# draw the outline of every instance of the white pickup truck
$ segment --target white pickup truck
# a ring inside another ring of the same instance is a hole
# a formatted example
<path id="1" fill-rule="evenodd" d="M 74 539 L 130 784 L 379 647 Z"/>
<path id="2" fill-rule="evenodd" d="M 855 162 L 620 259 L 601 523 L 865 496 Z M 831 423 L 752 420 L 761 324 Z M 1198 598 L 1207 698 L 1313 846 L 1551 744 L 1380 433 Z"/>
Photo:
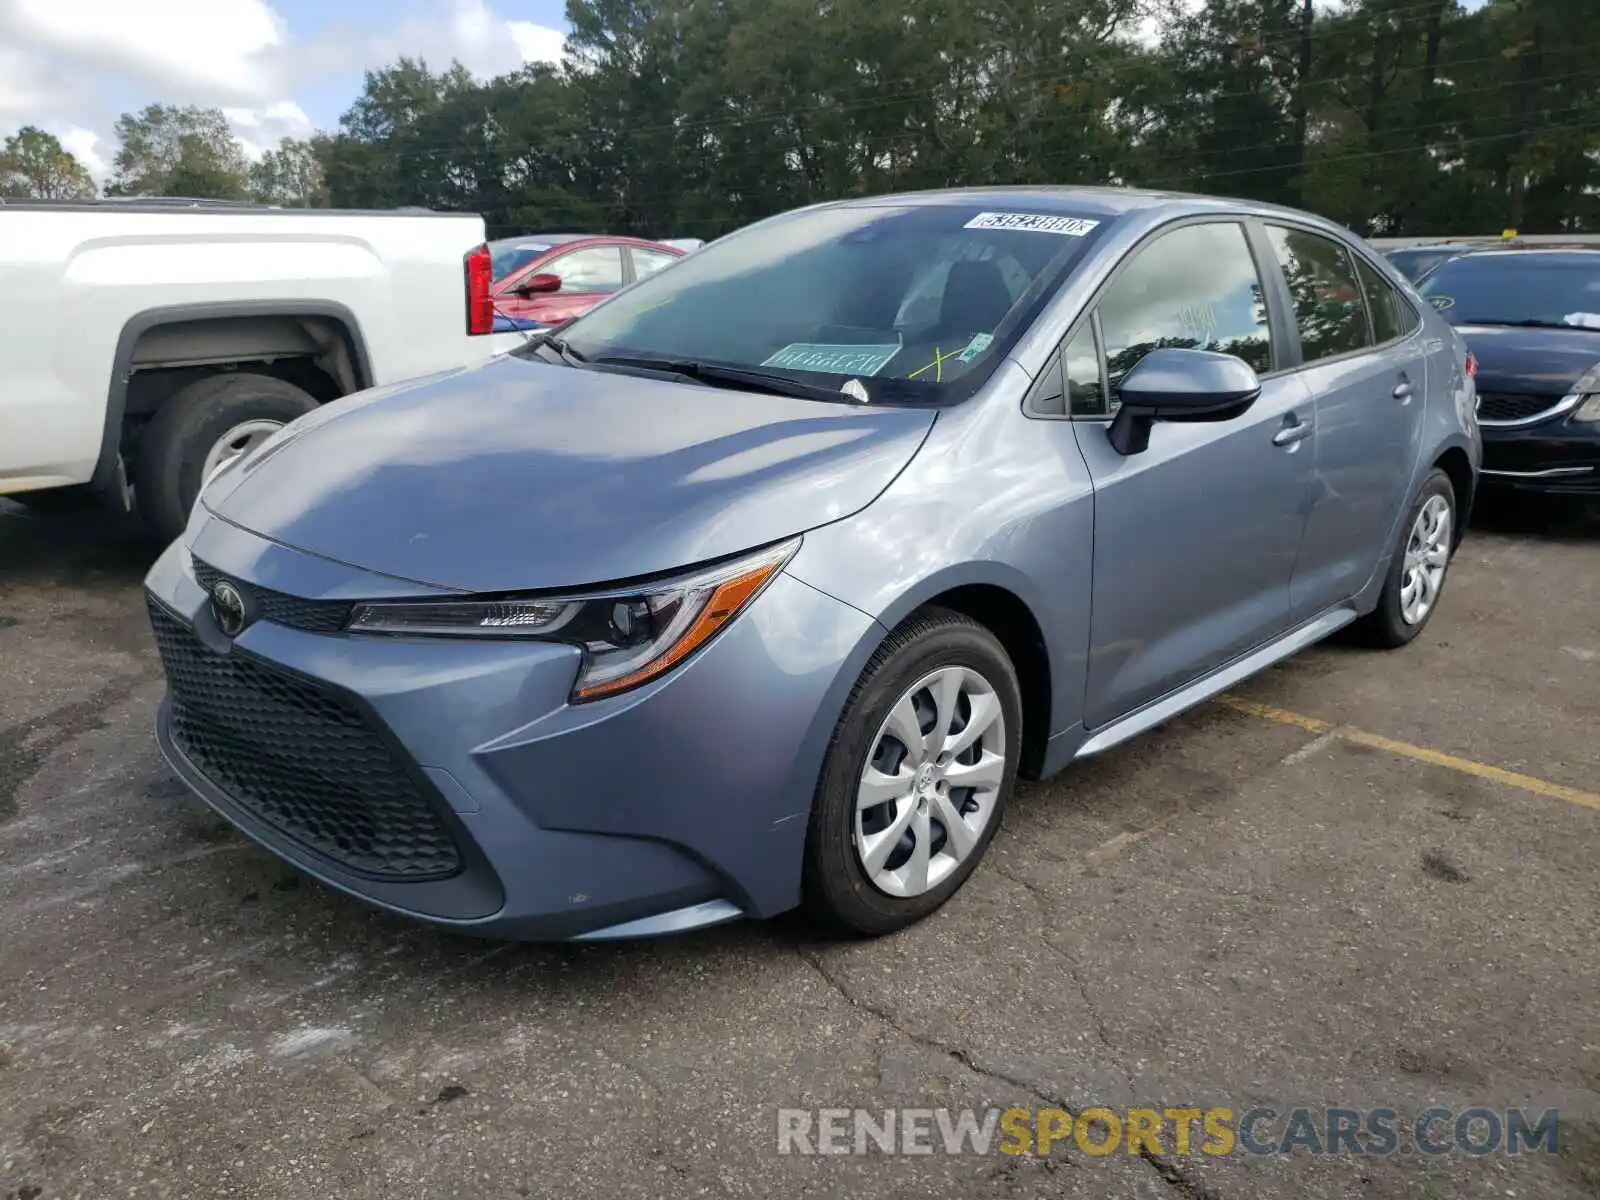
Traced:
<path id="1" fill-rule="evenodd" d="M 212 471 L 317 405 L 363 389 L 482 362 L 522 340 L 519 334 L 495 333 L 484 223 L 475 215 L 408 210 L 382 212 L 288 209 L 198 201 L 139 200 L 74 203 L 0 201 L 0 495 L 38 509 L 106 502 L 136 514 L 163 540 L 179 534 L 201 486 Z"/>

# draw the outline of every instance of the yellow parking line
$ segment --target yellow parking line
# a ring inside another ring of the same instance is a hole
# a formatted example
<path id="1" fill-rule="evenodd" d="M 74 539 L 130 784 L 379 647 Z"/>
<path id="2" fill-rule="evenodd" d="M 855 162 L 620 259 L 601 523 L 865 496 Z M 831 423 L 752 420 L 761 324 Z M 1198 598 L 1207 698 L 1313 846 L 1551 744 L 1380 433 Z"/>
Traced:
<path id="1" fill-rule="evenodd" d="M 1235 711 L 1318 734 L 1332 734 L 1348 742 L 1406 757 L 1579 806 L 1600 810 L 1600 795 L 1356 729 L 1342 727 L 1320 719 L 1228 694 L 1216 698 L 1218 703 Z"/>

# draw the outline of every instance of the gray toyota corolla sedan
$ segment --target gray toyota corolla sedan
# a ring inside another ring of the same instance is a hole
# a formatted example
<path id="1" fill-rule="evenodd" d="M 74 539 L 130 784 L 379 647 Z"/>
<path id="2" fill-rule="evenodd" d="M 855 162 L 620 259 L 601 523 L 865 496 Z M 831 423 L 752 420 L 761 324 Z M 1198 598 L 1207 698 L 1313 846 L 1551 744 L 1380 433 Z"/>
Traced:
<path id="1" fill-rule="evenodd" d="M 210 480 L 185 532 L 148 574 L 148 603 L 170 686 L 157 731 L 165 757 L 199 796 L 264 846 L 313 876 L 370 903 L 465 932 L 532 938 L 636 937 L 806 906 L 848 930 L 881 935 L 928 915 L 963 886 L 995 836 L 1017 777 L 1040 778 L 1117 744 L 1344 627 L 1384 648 L 1405 645 L 1432 617 L 1474 493 L 1480 457 L 1471 359 L 1455 334 L 1378 254 L 1337 226 L 1297 211 L 1173 194 L 1046 188 L 953 191 L 824 204 L 771 219 L 724 238 L 492 364 L 347 397 L 301 419 Z"/>

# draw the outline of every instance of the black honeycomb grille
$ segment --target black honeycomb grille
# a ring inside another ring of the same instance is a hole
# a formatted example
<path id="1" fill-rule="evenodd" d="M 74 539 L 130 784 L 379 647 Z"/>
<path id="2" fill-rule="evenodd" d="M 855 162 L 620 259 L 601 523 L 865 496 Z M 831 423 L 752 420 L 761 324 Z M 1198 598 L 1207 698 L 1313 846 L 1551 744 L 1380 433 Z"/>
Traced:
<path id="1" fill-rule="evenodd" d="M 443 820 L 365 717 L 342 698 L 236 650 L 226 656 L 207 649 L 187 626 L 150 597 L 150 616 L 168 681 L 171 704 L 171 737 L 184 754 L 239 806 L 284 835 L 350 869 L 372 877 L 412 881 L 446 877 L 461 870 L 460 852 Z"/>
<path id="2" fill-rule="evenodd" d="M 310 632 L 327 633 L 337 632 L 345 627 L 353 606 L 350 602 L 309 600 L 234 580 L 241 590 L 249 593 L 257 619 Z M 196 581 L 209 593 L 220 579 L 230 577 L 195 557 L 192 561 Z"/>
<path id="3" fill-rule="evenodd" d="M 1480 392 L 1478 396 L 1477 414 L 1480 420 L 1520 420 L 1536 416 L 1555 406 L 1559 401 L 1559 397 L 1512 393 Z"/>

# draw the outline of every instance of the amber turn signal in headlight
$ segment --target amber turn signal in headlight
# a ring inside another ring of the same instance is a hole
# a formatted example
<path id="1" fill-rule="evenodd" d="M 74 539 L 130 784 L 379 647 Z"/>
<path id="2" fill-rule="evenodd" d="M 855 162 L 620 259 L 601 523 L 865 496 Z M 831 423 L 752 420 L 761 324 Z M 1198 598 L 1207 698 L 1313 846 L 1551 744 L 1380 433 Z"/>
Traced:
<path id="1" fill-rule="evenodd" d="M 702 646 L 745 608 L 797 550 L 799 538 L 780 545 L 657 582 L 611 591 L 550 597 L 372 602 L 357 605 L 346 627 L 348 632 L 435 637 L 465 637 L 559 641 L 583 646 L 585 653 L 571 699 L 585 701 L 627 691 L 662 675 Z"/>

